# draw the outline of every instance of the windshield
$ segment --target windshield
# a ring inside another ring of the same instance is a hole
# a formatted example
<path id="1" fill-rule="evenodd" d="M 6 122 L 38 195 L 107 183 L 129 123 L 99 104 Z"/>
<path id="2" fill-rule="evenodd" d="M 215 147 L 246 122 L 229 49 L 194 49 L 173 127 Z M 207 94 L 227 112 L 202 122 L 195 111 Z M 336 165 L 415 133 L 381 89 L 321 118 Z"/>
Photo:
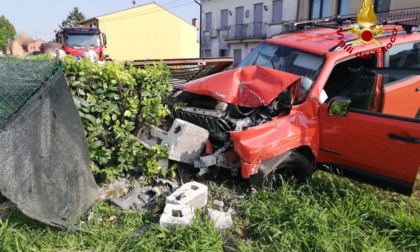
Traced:
<path id="1" fill-rule="evenodd" d="M 297 75 L 302 77 L 301 96 L 299 97 L 306 98 L 312 88 L 315 81 L 319 74 L 323 64 L 323 57 L 281 45 L 266 43 L 267 42 L 261 44 L 249 54 L 239 66 L 240 67 L 255 65 L 257 65 Z"/>
<path id="2" fill-rule="evenodd" d="M 99 34 L 69 34 L 65 35 L 65 44 L 70 47 L 75 48 L 82 48 L 87 44 L 94 48 L 99 47 L 100 45 L 100 38 Z"/>

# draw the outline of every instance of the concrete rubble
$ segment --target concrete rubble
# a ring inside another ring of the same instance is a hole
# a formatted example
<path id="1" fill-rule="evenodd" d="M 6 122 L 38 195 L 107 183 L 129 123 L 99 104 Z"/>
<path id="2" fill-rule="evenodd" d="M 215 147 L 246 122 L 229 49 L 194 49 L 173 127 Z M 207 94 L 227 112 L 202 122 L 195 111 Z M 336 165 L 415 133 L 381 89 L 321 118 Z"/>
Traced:
<path id="1" fill-rule="evenodd" d="M 210 218 L 213 222 L 216 228 L 220 231 L 230 228 L 233 226 L 233 222 L 232 220 L 231 213 L 230 212 L 226 212 L 220 211 L 213 209 L 209 208 L 208 210 L 208 214 Z"/>
<path id="2" fill-rule="evenodd" d="M 155 200 L 160 196 L 161 192 L 155 187 L 148 186 L 144 187 L 141 187 L 139 182 L 135 181 L 135 186 L 127 195 L 122 198 L 111 198 L 111 202 L 119 207 L 123 209 L 140 210 L 138 211 L 145 210 L 153 210 L 155 204 Z"/>
<path id="3" fill-rule="evenodd" d="M 131 186 L 131 181 L 125 178 L 118 178 L 113 182 L 100 188 L 99 189 L 99 193 L 98 200 L 104 200 L 112 198 L 121 197 L 125 196 L 129 191 Z"/>
<path id="4" fill-rule="evenodd" d="M 206 142 L 209 137 L 209 131 L 195 125 L 179 119 L 176 119 L 168 132 L 162 130 L 158 128 L 149 126 L 144 129 L 140 135 L 139 140 L 145 147 L 150 148 L 157 145 L 160 145 L 165 148 L 168 148 L 168 159 L 179 162 L 194 165 L 194 161 L 198 160 L 205 146 Z"/>
<path id="5" fill-rule="evenodd" d="M 185 184 L 169 196 L 166 199 L 166 205 L 163 213 L 160 219 L 160 224 L 165 227 L 170 229 L 174 229 L 177 225 L 181 225 L 188 226 L 192 224 L 194 217 L 194 210 L 202 208 L 207 204 L 208 194 L 208 187 L 202 184 L 195 182 L 190 182 Z"/>
<path id="6" fill-rule="evenodd" d="M 213 205 L 219 207 L 220 210 L 223 211 L 224 202 L 223 201 L 215 200 L 213 201 Z"/>
<path id="7" fill-rule="evenodd" d="M 179 183 L 163 179 L 158 179 L 155 186 L 149 186 L 141 187 L 141 182 L 137 181 L 134 182 L 134 186 L 132 187 L 130 181 L 126 179 L 119 179 L 120 182 L 109 185 L 108 188 L 114 189 L 107 193 L 103 197 L 110 199 L 112 203 L 119 207 L 123 209 L 129 209 L 133 210 L 142 211 L 146 210 L 153 211 L 155 208 L 157 198 L 163 195 L 169 195 L 178 188 L 178 184 Z M 106 197 L 109 195 L 114 195 L 116 196 Z M 121 193 L 115 193 L 115 190 Z M 130 187 L 133 189 L 129 190 Z"/>

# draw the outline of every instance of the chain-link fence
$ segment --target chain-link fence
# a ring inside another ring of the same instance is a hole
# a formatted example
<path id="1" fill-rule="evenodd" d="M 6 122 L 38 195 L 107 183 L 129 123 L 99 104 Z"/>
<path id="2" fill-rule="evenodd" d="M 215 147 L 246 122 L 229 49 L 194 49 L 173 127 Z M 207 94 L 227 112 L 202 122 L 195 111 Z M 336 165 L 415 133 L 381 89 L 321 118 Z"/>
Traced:
<path id="1" fill-rule="evenodd" d="M 0 126 L 6 124 L 12 116 L 18 112 L 46 83 L 56 72 L 58 70 L 58 66 L 55 60 L 47 57 L 22 58 L 12 57 L 0 57 Z"/>

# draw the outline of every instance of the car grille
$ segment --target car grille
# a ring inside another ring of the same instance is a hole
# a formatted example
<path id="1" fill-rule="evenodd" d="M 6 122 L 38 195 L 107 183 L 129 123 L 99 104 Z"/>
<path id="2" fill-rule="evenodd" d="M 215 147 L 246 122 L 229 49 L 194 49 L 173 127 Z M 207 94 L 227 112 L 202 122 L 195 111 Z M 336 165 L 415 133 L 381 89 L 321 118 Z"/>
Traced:
<path id="1" fill-rule="evenodd" d="M 180 110 L 175 111 L 175 117 L 201 127 L 207 130 L 211 133 L 227 132 L 231 131 L 231 128 L 227 122 L 222 118 L 223 114 L 215 111 L 201 110 L 194 111 L 194 109 L 190 108 L 183 108 Z"/>

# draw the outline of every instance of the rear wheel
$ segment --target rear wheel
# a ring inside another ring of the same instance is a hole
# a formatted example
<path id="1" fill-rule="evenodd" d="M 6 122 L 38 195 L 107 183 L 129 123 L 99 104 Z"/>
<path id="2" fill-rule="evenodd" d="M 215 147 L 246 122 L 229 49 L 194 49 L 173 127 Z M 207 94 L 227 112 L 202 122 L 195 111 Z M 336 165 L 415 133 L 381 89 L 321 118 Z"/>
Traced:
<path id="1" fill-rule="evenodd" d="M 297 183 L 303 183 L 310 179 L 313 173 L 313 167 L 305 156 L 298 152 L 293 152 L 282 162 L 264 179 L 263 186 L 266 186 L 270 188 L 276 188 L 282 185 L 284 182 L 293 181 Z"/>

